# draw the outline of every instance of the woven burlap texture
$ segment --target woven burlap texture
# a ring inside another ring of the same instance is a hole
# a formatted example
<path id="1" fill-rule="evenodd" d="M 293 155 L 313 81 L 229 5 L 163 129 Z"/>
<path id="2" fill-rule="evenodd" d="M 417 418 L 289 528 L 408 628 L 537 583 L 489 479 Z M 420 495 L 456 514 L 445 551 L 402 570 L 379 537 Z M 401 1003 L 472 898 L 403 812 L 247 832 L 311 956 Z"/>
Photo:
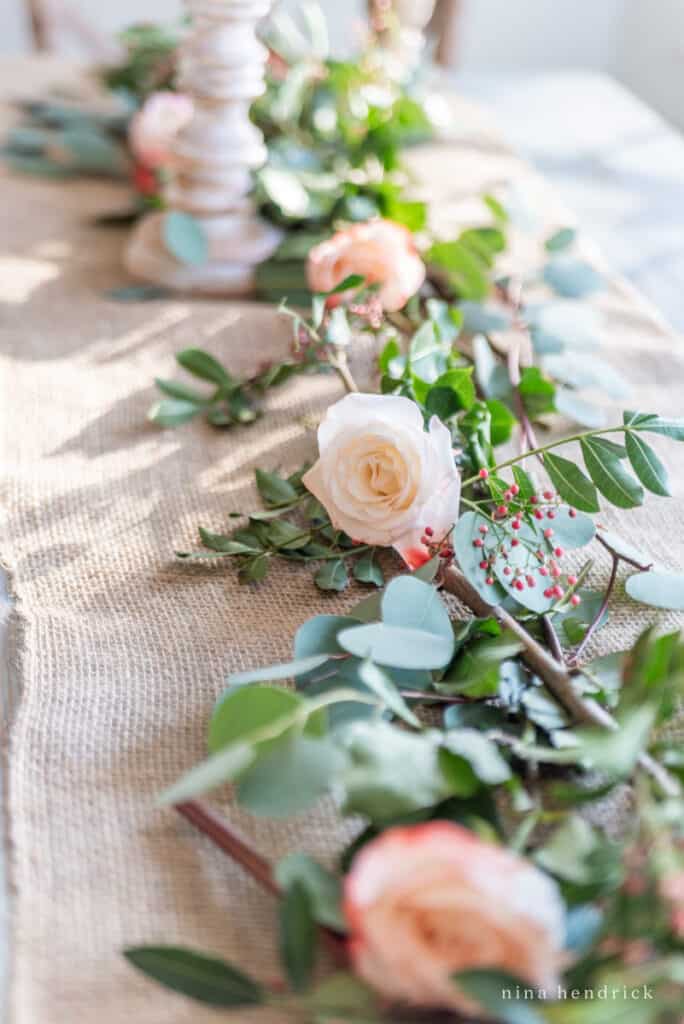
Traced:
<path id="1" fill-rule="evenodd" d="M 15 609 L 12 622 L 13 670 L 20 696 L 10 736 L 10 814 L 13 894 L 11 1024 L 125 1024 L 199 1024 L 217 1016 L 149 983 L 127 966 L 119 952 L 127 943 L 176 942 L 224 955 L 262 978 L 275 977 L 273 902 L 223 855 L 169 810 L 155 809 L 155 795 L 203 755 L 206 721 L 228 671 L 288 658 L 295 628 L 313 612 L 343 612 L 360 593 L 325 596 L 315 590 L 307 570 L 280 567 L 258 588 L 238 586 L 230 565 L 181 565 L 172 552 L 194 546 L 198 522 L 216 530 L 227 525 L 229 512 L 255 507 L 252 467 L 293 469 L 315 452 L 311 423 L 341 392 L 334 378 L 308 377 L 272 393 L 265 418 L 253 427 L 223 433 L 198 422 L 167 432 L 145 422 L 156 376 L 174 376 L 173 353 L 191 345 L 207 346 L 238 371 L 284 351 L 290 330 L 270 308 L 184 299 L 127 304 L 105 300 L 104 291 L 125 282 L 120 263 L 123 234 L 94 226 L 92 218 L 125 202 L 122 192 L 108 185 L 49 183 L 7 176 L 2 179 L 0 371 L 7 524 L 0 552 L 11 573 Z M 493 137 L 485 119 L 466 111 L 462 140 L 421 150 L 412 156 L 440 228 L 483 214 L 468 196 L 524 176 L 551 226 L 565 221 L 554 199 Z M 626 285 L 614 280 L 595 302 L 606 315 L 605 353 L 634 383 L 633 407 L 679 414 L 684 367 L 679 341 Z M 346 837 L 329 803 L 312 813 L 286 822 L 258 821 L 223 799 L 231 819 L 270 859 L 298 849 L 332 860 Z M 684 564 L 680 504 L 652 499 L 642 511 L 619 516 L 621 534 L 649 549 L 666 565 Z M 654 615 L 621 599 L 594 650 L 625 647 Z M 684 491 L 684 447 L 666 446 L 678 497 Z M 608 560 L 599 549 L 593 579 L 606 580 Z M 678 619 L 666 613 L 659 621 L 671 627 Z"/>

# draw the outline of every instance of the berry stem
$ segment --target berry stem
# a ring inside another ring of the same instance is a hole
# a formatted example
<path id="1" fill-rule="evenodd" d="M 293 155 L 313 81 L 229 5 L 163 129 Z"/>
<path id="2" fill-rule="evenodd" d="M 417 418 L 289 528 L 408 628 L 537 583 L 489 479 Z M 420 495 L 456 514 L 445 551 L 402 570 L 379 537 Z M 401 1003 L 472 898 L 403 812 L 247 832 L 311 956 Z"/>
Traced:
<path id="1" fill-rule="evenodd" d="M 609 428 L 585 431 L 559 439 L 546 445 L 535 448 L 513 457 L 492 468 L 490 472 L 496 474 L 503 469 L 520 462 L 530 456 L 541 455 L 555 448 L 590 437 L 600 436 L 613 433 L 629 433 L 630 429 L 625 424 Z M 461 483 L 463 488 L 478 481 L 479 476 L 472 476 Z"/>
<path id="2" fill-rule="evenodd" d="M 583 697 L 572 676 L 565 667 L 554 659 L 525 629 L 513 616 L 502 607 L 489 605 L 472 586 L 465 576 L 453 566 L 443 571 L 442 582 L 444 589 L 455 596 L 479 618 L 494 617 L 504 629 L 511 631 L 522 643 L 523 649 L 521 656 L 526 663 L 544 682 L 549 690 L 578 723 L 613 730 L 620 728 L 612 715 L 593 699 Z M 639 766 L 648 773 L 667 796 L 676 797 L 681 795 L 681 785 L 664 767 L 647 753 L 642 753 L 638 760 Z"/>

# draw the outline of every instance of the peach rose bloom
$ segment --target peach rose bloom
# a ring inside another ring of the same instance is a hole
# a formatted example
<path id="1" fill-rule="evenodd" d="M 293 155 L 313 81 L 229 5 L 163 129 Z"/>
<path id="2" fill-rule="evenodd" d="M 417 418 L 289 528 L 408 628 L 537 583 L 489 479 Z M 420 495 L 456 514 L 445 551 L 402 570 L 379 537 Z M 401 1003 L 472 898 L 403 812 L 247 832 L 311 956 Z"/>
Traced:
<path id="1" fill-rule="evenodd" d="M 670 926 L 677 937 L 684 940 L 684 869 L 661 879 L 660 887 L 662 896 L 670 904 Z"/>
<path id="2" fill-rule="evenodd" d="M 435 541 L 446 540 L 459 515 L 460 475 L 454 462 L 450 432 L 436 416 L 432 417 L 426 432 L 419 407 L 407 397 L 357 393 L 348 395 L 329 408 L 318 430 L 319 459 L 302 478 L 305 485 L 324 506 L 335 528 L 343 530 L 353 539 L 370 544 L 393 546 L 413 570 L 429 560 L 431 554 L 421 539 L 426 527 L 430 527 Z"/>
<path id="3" fill-rule="evenodd" d="M 425 267 L 419 256 L 411 233 L 403 226 L 389 220 L 375 219 L 364 223 L 356 224 L 342 230 L 312 249 L 308 256 L 307 275 L 309 287 L 314 292 L 329 292 L 351 274 L 362 275 L 367 284 L 380 284 L 378 296 L 383 308 L 388 311 L 398 311 L 419 289 L 425 278 Z M 340 303 L 345 298 L 342 294 L 329 297 L 328 304 L 332 306 Z"/>
<path id="4" fill-rule="evenodd" d="M 537 987 L 553 991 L 557 985 L 564 935 L 564 910 L 555 882 L 523 858 L 479 838 L 462 826 L 442 821 L 390 829 L 366 845 L 355 858 L 344 885 L 344 913 L 350 928 L 350 953 L 355 972 L 389 1001 L 423 1007 L 449 1008 L 466 1013 L 478 1013 L 479 1007 L 449 978 L 453 973 L 473 969 L 496 969 L 508 972 Z"/>
<path id="5" fill-rule="evenodd" d="M 131 120 L 129 128 L 129 144 L 136 159 L 148 169 L 155 169 L 168 164 L 171 158 L 170 148 L 179 131 L 192 119 L 193 105 L 191 98 L 182 94 L 169 91 L 160 91 L 150 95 Z"/>

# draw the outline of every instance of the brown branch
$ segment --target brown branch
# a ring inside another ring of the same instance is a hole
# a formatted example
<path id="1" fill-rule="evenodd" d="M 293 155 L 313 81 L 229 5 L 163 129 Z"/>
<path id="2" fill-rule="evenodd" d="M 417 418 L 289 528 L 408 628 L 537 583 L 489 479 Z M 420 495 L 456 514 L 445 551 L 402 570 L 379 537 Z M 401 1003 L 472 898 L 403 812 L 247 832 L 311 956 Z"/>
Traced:
<path id="1" fill-rule="evenodd" d="M 546 614 L 542 616 L 542 624 L 548 645 L 556 661 L 562 664 L 564 663 L 564 658 L 562 648 L 554 625 L 550 616 Z"/>
<path id="2" fill-rule="evenodd" d="M 275 879 L 271 865 L 258 853 L 254 850 L 222 819 L 200 802 L 192 800 L 176 804 L 175 809 L 220 848 L 245 869 L 247 873 L 265 889 L 273 895 L 280 896 L 281 890 Z"/>
<path id="3" fill-rule="evenodd" d="M 520 641 L 523 648 L 521 656 L 526 663 L 544 682 L 553 695 L 578 723 L 605 728 L 614 731 L 618 728 L 617 722 L 608 711 L 592 699 L 583 697 L 576 687 L 572 675 L 541 646 L 510 613 L 500 606 L 489 605 L 479 594 L 460 571 L 453 567 L 445 570 L 442 577 L 443 588 L 453 594 L 477 616 L 495 618 L 503 628 L 511 631 Z M 667 796 L 678 796 L 681 790 L 678 782 L 657 762 L 648 754 L 644 753 L 639 756 L 639 764 L 658 784 Z"/>
<path id="4" fill-rule="evenodd" d="M 267 891 L 278 898 L 282 895 L 282 891 L 275 878 L 271 864 L 255 850 L 220 816 L 198 801 L 190 800 L 175 805 L 175 809 L 218 847 L 244 868 L 247 873 Z M 320 932 L 332 957 L 338 966 L 343 967 L 348 964 L 346 941 L 334 929 L 319 925 Z"/>

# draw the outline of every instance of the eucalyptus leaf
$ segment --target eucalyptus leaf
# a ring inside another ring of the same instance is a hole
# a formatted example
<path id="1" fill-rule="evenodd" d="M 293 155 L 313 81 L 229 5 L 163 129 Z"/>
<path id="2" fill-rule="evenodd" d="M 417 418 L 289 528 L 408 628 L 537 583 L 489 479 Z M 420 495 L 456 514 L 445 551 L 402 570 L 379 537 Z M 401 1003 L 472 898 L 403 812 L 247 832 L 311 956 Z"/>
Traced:
<path id="1" fill-rule="evenodd" d="M 328 791 L 333 781 L 340 776 L 344 769 L 345 759 L 342 752 L 331 738 L 317 739 L 301 736 L 280 744 L 258 760 L 240 778 L 238 785 L 238 798 L 241 804 L 255 815 L 280 819 L 301 813 L 309 808 Z"/>
<path id="2" fill-rule="evenodd" d="M 189 214 L 182 211 L 173 210 L 165 213 L 162 228 L 162 235 L 165 247 L 181 264 L 196 266 L 207 262 L 209 254 L 209 244 L 207 236 L 200 222 Z"/>
<path id="3" fill-rule="evenodd" d="M 558 294 L 565 298 L 579 299 L 594 293 L 603 286 L 603 279 L 600 273 L 586 262 L 572 257 L 561 256 L 555 258 L 548 263 L 544 269 L 543 278 Z"/>
<path id="4" fill-rule="evenodd" d="M 636 573 L 628 577 L 625 586 L 626 592 L 633 600 L 658 608 L 674 610 L 684 610 L 684 573 L 669 573 L 658 571 L 649 571 Z"/>
<path id="5" fill-rule="evenodd" d="M 420 728 L 420 722 L 414 713 L 409 708 L 389 675 L 371 661 L 365 660 L 359 669 L 359 676 L 361 680 L 382 702 L 392 713 L 406 723 L 414 728 Z"/>
<path id="6" fill-rule="evenodd" d="M 416 669 L 432 669 L 444 667 L 450 661 L 454 647 L 453 637 L 449 638 L 420 629 L 395 626 L 384 623 L 374 623 L 343 630 L 337 638 L 344 649 L 360 658 L 370 658 L 379 664 L 397 668 Z"/>
<path id="7" fill-rule="evenodd" d="M 341 909 L 342 893 L 342 886 L 339 879 L 310 856 L 302 853 L 294 853 L 286 856 L 277 863 L 274 870 L 275 879 L 283 889 L 288 889 L 296 882 L 300 883 L 306 890 L 310 898 L 312 912 L 318 923 L 334 929 L 343 934 L 347 929 L 347 923 Z"/>
<path id="8" fill-rule="evenodd" d="M 453 632 L 449 615 L 436 587 L 410 575 L 403 575 L 395 578 L 388 585 L 382 597 L 381 606 L 383 622 L 389 625 L 427 631 L 445 639 L 448 643 L 453 643 Z"/>
<path id="9" fill-rule="evenodd" d="M 374 552 L 371 550 L 363 555 L 354 563 L 353 572 L 354 579 L 362 583 L 372 584 L 377 587 L 382 587 L 384 583 L 384 578 L 382 570 L 374 561 Z"/>
<path id="10" fill-rule="evenodd" d="M 255 758 L 255 752 L 251 745 L 246 743 L 233 745 L 219 751 L 194 767 L 159 796 L 159 803 L 163 805 L 172 805 L 184 802 L 202 794 L 223 784 L 234 780 L 252 764 Z"/>

